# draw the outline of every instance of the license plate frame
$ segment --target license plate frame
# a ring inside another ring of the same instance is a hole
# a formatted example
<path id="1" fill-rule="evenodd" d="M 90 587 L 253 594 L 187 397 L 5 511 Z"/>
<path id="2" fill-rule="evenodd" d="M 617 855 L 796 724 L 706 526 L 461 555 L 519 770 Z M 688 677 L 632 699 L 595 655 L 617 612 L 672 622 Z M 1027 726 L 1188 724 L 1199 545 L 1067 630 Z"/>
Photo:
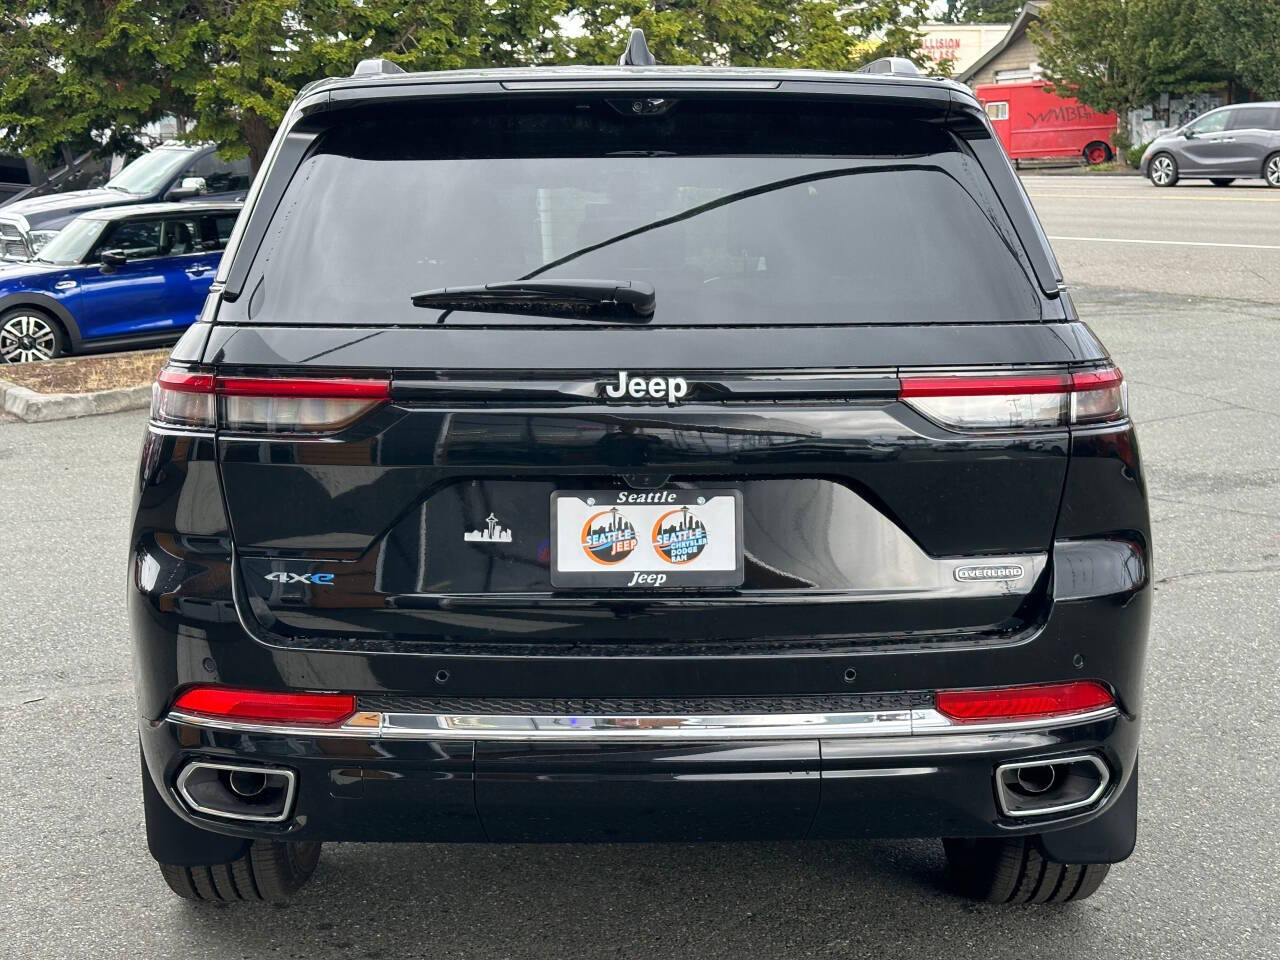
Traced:
<path id="1" fill-rule="evenodd" d="M 550 497 L 550 576 L 552 587 L 570 589 L 598 588 L 659 591 L 693 588 L 739 588 L 744 578 L 742 493 L 733 487 L 708 488 L 663 488 L 651 491 L 621 490 L 557 490 Z M 626 548 L 628 526 L 634 534 L 635 544 L 621 559 L 611 559 Z M 724 545 L 725 531 L 731 532 L 732 543 Z M 613 512 L 615 517 L 598 519 Z"/>

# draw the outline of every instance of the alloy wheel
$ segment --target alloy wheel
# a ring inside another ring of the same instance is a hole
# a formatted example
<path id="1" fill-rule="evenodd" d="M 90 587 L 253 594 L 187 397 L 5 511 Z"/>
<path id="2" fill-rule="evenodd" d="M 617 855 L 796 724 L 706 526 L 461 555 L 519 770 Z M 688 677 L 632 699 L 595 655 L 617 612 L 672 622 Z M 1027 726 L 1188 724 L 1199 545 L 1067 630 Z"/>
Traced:
<path id="1" fill-rule="evenodd" d="M 27 362 L 52 359 L 57 353 L 57 334 L 48 320 L 36 314 L 21 313 L 8 318 L 0 329 L 0 359 L 7 363 Z"/>
<path id="2" fill-rule="evenodd" d="M 1171 158 L 1164 156 L 1159 156 L 1152 161 L 1151 172 L 1151 178 L 1158 186 L 1165 186 L 1171 184 L 1174 174 L 1174 164 Z"/>
<path id="3" fill-rule="evenodd" d="M 1265 177 L 1270 185 L 1280 187 L 1280 154 L 1276 154 L 1269 159 L 1266 166 Z"/>

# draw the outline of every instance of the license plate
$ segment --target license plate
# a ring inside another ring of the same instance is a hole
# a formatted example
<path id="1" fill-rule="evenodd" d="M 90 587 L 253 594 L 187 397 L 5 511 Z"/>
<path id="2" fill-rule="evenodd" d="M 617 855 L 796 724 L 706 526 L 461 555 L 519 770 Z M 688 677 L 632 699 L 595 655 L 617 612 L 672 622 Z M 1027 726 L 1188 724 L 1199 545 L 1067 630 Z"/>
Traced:
<path id="1" fill-rule="evenodd" d="M 554 587 L 607 587 L 645 590 L 690 587 L 738 587 L 743 582 L 741 492 L 733 489 L 673 489 L 648 491 L 559 491 L 551 495 L 551 581 Z"/>

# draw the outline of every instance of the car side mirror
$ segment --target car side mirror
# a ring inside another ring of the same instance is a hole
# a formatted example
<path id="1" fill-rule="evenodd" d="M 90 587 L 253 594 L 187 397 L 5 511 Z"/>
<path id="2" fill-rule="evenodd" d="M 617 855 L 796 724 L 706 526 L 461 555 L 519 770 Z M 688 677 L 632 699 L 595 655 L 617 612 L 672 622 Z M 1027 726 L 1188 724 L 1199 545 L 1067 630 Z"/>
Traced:
<path id="1" fill-rule="evenodd" d="M 101 268 L 101 273 L 110 273 L 122 266 L 127 262 L 127 257 L 122 250 L 111 250 L 107 251 L 103 251 L 100 256 Z"/>
<path id="2" fill-rule="evenodd" d="M 171 189 L 166 195 L 166 199 L 173 200 L 179 200 L 202 195 L 207 191 L 207 181 L 201 177 L 187 177 L 182 179 L 180 185 Z"/>
<path id="3" fill-rule="evenodd" d="M 1193 130 L 1187 129 L 1183 134 L 1185 139 L 1193 139 L 1197 136 Z"/>

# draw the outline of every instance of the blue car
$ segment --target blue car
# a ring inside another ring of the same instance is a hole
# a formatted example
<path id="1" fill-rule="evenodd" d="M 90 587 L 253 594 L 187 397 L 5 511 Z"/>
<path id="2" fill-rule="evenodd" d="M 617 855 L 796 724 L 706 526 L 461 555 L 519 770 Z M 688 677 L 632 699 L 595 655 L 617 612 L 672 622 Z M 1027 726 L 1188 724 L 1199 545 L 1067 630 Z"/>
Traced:
<path id="1" fill-rule="evenodd" d="M 97 210 L 78 217 L 52 238 L 32 261 L 0 266 L 0 362 L 11 363 L 50 359 L 70 353 L 87 352 L 122 346 L 158 345 L 174 341 L 197 318 L 240 210 L 240 203 L 169 203 Z"/>

